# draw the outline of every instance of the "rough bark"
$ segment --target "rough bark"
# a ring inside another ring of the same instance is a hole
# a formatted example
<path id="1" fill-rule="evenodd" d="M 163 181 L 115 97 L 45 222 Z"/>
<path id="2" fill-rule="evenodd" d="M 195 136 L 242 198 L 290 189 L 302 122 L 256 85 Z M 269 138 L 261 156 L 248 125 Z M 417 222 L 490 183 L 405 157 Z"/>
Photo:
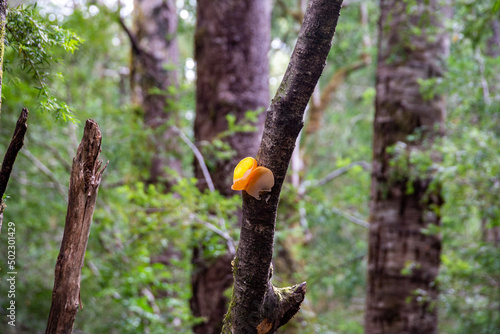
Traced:
<path id="1" fill-rule="evenodd" d="M 83 266 L 85 253 L 89 236 L 92 218 L 97 197 L 98 190 L 105 167 L 100 169 L 102 163 L 98 160 L 101 149 L 101 133 L 97 124 L 92 120 L 87 120 L 83 136 L 74 159 L 70 179 L 67 214 L 64 232 L 59 255 L 57 259 L 51 308 L 46 330 L 46 334 L 55 334 L 72 333 L 73 326 L 79 306 L 81 306 L 80 295 L 80 284 L 81 270 Z"/>
<path id="2" fill-rule="evenodd" d="M 496 58 L 500 56 L 500 20 L 494 20 L 491 22 L 492 36 L 488 39 L 486 54 L 491 57 Z"/>
<path id="3" fill-rule="evenodd" d="M 482 220 L 481 224 L 482 232 L 482 238 L 485 242 L 493 244 L 498 247 L 500 247 L 500 226 L 489 226 L 489 220 L 487 217 L 483 217 Z"/>
<path id="4" fill-rule="evenodd" d="M 432 175 L 413 175 L 412 192 L 408 190 L 409 172 L 390 164 L 394 156 L 387 150 L 397 143 L 404 148 L 405 156 L 411 152 L 423 149 L 424 141 L 428 142 L 440 132 L 445 112 L 443 100 L 439 95 L 427 100 L 420 92 L 419 80 L 440 77 L 443 72 L 442 59 L 446 56 L 448 43 L 442 24 L 442 15 L 447 11 L 438 5 L 439 0 L 418 0 L 410 12 L 405 1 L 382 0 L 379 27 L 379 50 L 376 87 L 377 91 L 375 108 L 372 175 L 367 298 L 365 333 L 437 333 L 437 311 L 436 304 L 438 292 L 435 280 L 440 266 L 441 240 L 439 235 L 422 233 L 427 226 L 440 224 L 439 207 L 443 204 L 439 189 L 430 190 L 429 186 L 432 181 Z M 416 134 L 414 140 L 407 139 L 410 134 Z"/>
<path id="5" fill-rule="evenodd" d="M 490 226 L 491 216 L 490 218 L 488 214 L 484 214 L 489 211 L 482 207 L 483 214 L 481 227 L 482 229 L 482 237 L 483 241 L 493 244 L 500 248 L 500 226 Z M 486 53 L 489 57 L 496 58 L 500 59 L 500 20 L 493 20 L 491 23 L 492 35 L 489 39 L 486 46 Z M 500 80 L 500 76 L 497 75 L 498 80 Z M 483 91 L 484 93 L 484 86 Z"/>
<path id="6" fill-rule="evenodd" d="M 27 129 L 28 109 L 23 108 L 20 116 L 17 122 L 15 130 L 1 166 L 0 173 L 0 234 L 1 230 L 3 221 L 3 216 L 5 205 L 3 201 L 3 197 L 5 193 L 12 170 L 18 153 L 21 149 L 24 143 L 24 139 Z M 1 82 L 0 85 L 1 88 Z"/>
<path id="7" fill-rule="evenodd" d="M 197 63 L 197 77 L 196 116 L 194 129 L 197 145 L 209 143 L 228 129 L 227 115 L 234 115 L 238 121 L 243 121 L 246 111 L 264 109 L 269 103 L 268 80 L 268 62 L 267 55 L 270 43 L 270 22 L 271 4 L 269 0 L 247 0 L 243 1 L 227 0 L 216 1 L 208 0 L 199 0 L 197 8 L 197 25 L 195 37 L 195 56 Z M 265 113 L 262 112 L 256 125 L 256 131 L 235 133 L 222 138 L 236 153 L 228 160 L 215 159 L 215 165 L 210 172 L 216 189 L 226 196 L 235 194 L 230 188 L 232 183 L 232 168 L 243 158 L 256 155 L 262 131 Z M 204 179 L 199 168 L 196 164 L 195 173 L 201 183 Z M 201 147 L 202 153 L 207 152 Z M 207 188 L 202 183 L 201 188 Z"/>
<path id="8" fill-rule="evenodd" d="M 197 8 L 197 24 L 195 38 L 195 56 L 197 63 L 196 117 L 194 127 L 195 139 L 200 150 L 211 163 L 210 173 L 215 189 L 225 196 L 232 196 L 236 193 L 231 190 L 232 176 L 232 168 L 243 158 L 257 154 L 259 140 L 262 134 L 265 112 L 260 114 L 255 125 L 255 131 L 226 134 L 228 129 L 227 115 L 235 115 L 237 123 L 244 121 L 246 112 L 260 109 L 264 110 L 269 101 L 268 74 L 268 60 L 267 56 L 270 44 L 270 30 L 271 2 L 267 0 L 247 0 L 243 1 L 227 0 L 199 0 Z M 232 286 L 231 260 L 233 256 L 226 254 L 209 263 L 200 255 L 204 252 L 195 249 L 193 256 L 194 269 L 192 279 L 193 295 L 190 303 L 194 315 L 206 320 L 192 329 L 198 334 L 207 334 L 220 333 L 222 326 L 222 320 L 227 310 L 228 298 L 222 293 Z M 211 154 L 206 148 L 214 139 L 221 139 L 235 152 L 230 159 L 221 159 Z M 200 189 L 207 189 L 207 183 L 199 164 L 195 162 L 195 174 L 199 181 L 198 185 Z"/>
<path id="9" fill-rule="evenodd" d="M 280 289 L 274 288 L 270 282 L 272 274 L 271 263 L 273 251 L 276 216 L 280 193 L 295 145 L 296 139 L 303 125 L 304 111 L 324 67 L 340 12 L 342 1 L 322 0 L 311 0 L 306 11 L 304 21 L 294 51 L 280 87 L 268 110 L 263 136 L 257 157 L 259 165 L 267 167 L 274 173 L 275 184 L 271 192 L 260 201 L 243 192 L 243 213 L 239 247 L 233 264 L 234 280 L 233 293 L 229 311 L 225 318 L 223 333 L 275 333 L 277 328 L 289 321 L 298 310 L 305 296 L 306 282 L 288 288 Z"/>
<path id="10" fill-rule="evenodd" d="M 171 104 L 176 95 L 169 91 L 169 87 L 176 87 L 177 83 L 176 68 L 178 61 L 178 49 L 176 40 L 177 22 L 176 4 L 174 0 L 134 0 L 134 28 L 135 32 L 133 36 L 128 32 L 132 40 L 132 57 L 131 74 L 132 98 L 134 103 L 141 106 L 144 112 L 144 121 L 146 126 L 152 129 L 152 135 L 150 139 L 150 143 L 153 153 L 150 169 L 150 177 L 147 181 L 154 184 L 161 182 L 165 183 L 169 188 L 173 182 L 169 181 L 164 168 L 171 168 L 179 173 L 181 172 L 180 153 L 174 140 L 175 134 L 166 124 L 168 120 L 176 117 L 175 107 Z"/>

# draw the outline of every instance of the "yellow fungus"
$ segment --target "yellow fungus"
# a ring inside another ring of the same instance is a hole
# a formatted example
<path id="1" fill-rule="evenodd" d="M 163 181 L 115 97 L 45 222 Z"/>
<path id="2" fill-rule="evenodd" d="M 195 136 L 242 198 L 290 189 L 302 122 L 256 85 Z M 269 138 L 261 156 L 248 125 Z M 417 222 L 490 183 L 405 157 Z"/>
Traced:
<path id="1" fill-rule="evenodd" d="M 231 188 L 234 190 L 243 190 L 249 182 L 249 176 L 252 171 L 257 167 L 257 161 L 251 157 L 247 157 L 239 162 L 234 171 L 233 180 L 233 184 Z"/>
<path id="2" fill-rule="evenodd" d="M 272 171 L 264 167 L 257 167 L 257 161 L 253 158 L 249 157 L 240 161 L 234 170 L 232 190 L 245 190 L 250 195 L 260 201 L 260 191 L 270 191 L 274 185 L 274 177 Z"/>

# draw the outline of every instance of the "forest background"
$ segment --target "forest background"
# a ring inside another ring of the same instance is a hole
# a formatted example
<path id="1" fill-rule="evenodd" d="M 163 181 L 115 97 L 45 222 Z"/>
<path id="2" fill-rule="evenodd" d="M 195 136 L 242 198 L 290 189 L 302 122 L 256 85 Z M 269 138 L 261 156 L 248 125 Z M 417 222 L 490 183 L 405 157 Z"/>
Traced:
<path id="1" fill-rule="evenodd" d="M 101 159 L 109 161 L 99 193 L 82 275 L 81 298 L 84 306 L 76 318 L 75 333 L 189 333 L 201 320 L 191 312 L 199 290 L 193 290 L 200 258 L 209 265 L 235 247 L 238 239 L 239 194 L 230 190 L 210 191 L 199 186 L 199 166 L 189 142 L 197 144 L 210 171 L 218 170 L 220 161 L 227 161 L 226 176 L 230 181 L 235 153 L 227 139 L 240 133 L 251 134 L 264 111 L 261 107 L 247 110 L 242 118 L 225 114 L 226 129 L 209 140 L 198 141 L 195 133 L 197 64 L 194 57 L 197 3 L 193 0 L 176 0 L 177 27 L 167 38 L 177 40 L 177 60 L 161 69 L 170 73 L 168 86 L 144 88 L 134 76 L 142 74 L 132 47 L 141 23 L 132 3 L 111 1 L 38 1 L 35 7 L 10 3 L 6 34 L 0 131 L 0 152 L 5 152 L 22 106 L 30 109 L 28 133 L 7 189 L 4 223 L 15 222 L 18 278 L 16 287 L 17 321 L 16 331 L 0 324 L 1 333 L 41 333 L 45 329 L 53 287 L 54 271 L 64 225 L 70 167 L 87 117 L 99 122 L 103 139 Z M 364 326 L 373 127 L 379 5 L 376 1 L 345 1 L 326 67 L 312 101 L 282 194 L 277 220 L 273 283 L 281 287 L 307 280 L 308 291 L 300 312 L 282 332 L 287 333 L 363 333 Z M 452 1 L 452 15 L 444 21 L 450 44 L 443 77 L 420 82 L 422 95 L 444 95 L 446 103 L 445 135 L 434 143 L 433 150 L 442 154 L 439 164 L 419 155 L 414 159 L 415 173 L 432 168 L 441 184 L 445 204 L 440 208 L 441 226 L 432 226 L 422 233 L 442 235 L 443 245 L 438 283 L 440 294 L 437 304 L 440 333 L 500 333 L 500 248 L 487 234 L 500 227 L 498 196 L 500 189 L 500 1 Z M 269 58 L 269 93 L 273 96 L 283 76 L 303 17 L 304 1 L 275 0 L 272 7 Z M 164 110 L 169 116 L 160 127 L 149 125 L 143 97 L 150 93 L 165 101 Z M 28 63 L 30 48 L 21 48 L 17 29 L 33 29 L 24 38 L 32 38 L 43 50 L 40 66 Z M 7 300 L 5 275 L 7 232 L 0 235 L 0 305 L 5 312 Z M 153 166 L 160 160 L 165 168 L 155 175 Z M 248 135 L 250 148 L 261 140 Z"/>

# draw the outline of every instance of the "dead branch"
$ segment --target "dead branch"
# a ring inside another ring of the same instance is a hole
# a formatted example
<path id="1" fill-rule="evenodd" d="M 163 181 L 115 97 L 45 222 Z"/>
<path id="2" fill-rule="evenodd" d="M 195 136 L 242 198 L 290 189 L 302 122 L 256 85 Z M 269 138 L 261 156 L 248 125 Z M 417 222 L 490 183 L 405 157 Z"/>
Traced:
<path id="1" fill-rule="evenodd" d="M 87 120 L 84 131 L 83 137 L 73 161 L 69 187 L 68 204 L 65 227 L 59 255 L 57 259 L 51 307 L 47 326 L 46 334 L 71 334 L 78 309 L 81 305 L 80 294 L 80 279 L 94 210 L 101 178 L 106 166 L 101 169 L 101 162 L 98 158 L 101 150 L 101 133 L 96 122 L 92 120 Z"/>
<path id="2" fill-rule="evenodd" d="M 3 214 L 5 206 L 3 202 L 3 197 L 5 193 L 12 170 L 18 153 L 21 149 L 24 143 L 24 139 L 27 129 L 27 121 L 29 113 L 28 108 L 23 108 L 20 116 L 18 120 L 15 128 L 14 133 L 8 148 L 1 166 L 0 173 L 0 234 L 3 221 Z"/>

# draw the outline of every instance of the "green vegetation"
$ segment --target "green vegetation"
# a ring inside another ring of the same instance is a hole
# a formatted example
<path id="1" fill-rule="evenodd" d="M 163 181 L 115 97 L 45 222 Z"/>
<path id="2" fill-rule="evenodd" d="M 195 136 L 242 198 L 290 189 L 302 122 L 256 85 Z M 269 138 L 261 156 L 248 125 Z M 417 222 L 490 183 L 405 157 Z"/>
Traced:
<path id="1" fill-rule="evenodd" d="M 189 307 L 193 244 L 202 239 L 206 259 L 225 253 L 229 243 L 238 240 L 237 218 L 240 196 L 226 198 L 215 192 L 199 192 L 193 175 L 194 154 L 180 138 L 182 175 L 171 175 L 178 183 L 168 192 L 160 186 L 145 185 L 152 153 L 141 110 L 130 102 L 129 66 L 130 43 L 116 19 L 121 7 L 70 1 L 63 9 L 48 5 L 10 8 L 7 19 L 0 135 L 0 152 L 5 152 L 21 107 L 31 109 L 26 144 L 19 156 L 8 187 L 4 223 L 16 223 L 17 266 L 18 278 L 16 287 L 17 321 L 27 333 L 43 333 L 49 312 L 54 272 L 66 214 L 69 168 L 83 131 L 82 122 L 89 117 L 97 121 L 103 134 L 101 158 L 109 161 L 98 196 L 81 282 L 83 309 L 77 315 L 75 328 L 86 333 L 188 333 L 198 320 L 191 315 Z M 500 333 L 500 247 L 484 238 L 485 229 L 500 227 L 500 56 L 491 53 L 494 21 L 498 23 L 500 0 L 471 1 L 457 1 L 454 17 L 447 22 L 452 47 L 443 79 L 420 83 L 422 92 L 430 97 L 437 93 L 445 95 L 448 115 L 443 137 L 430 145 L 442 153 L 442 162 L 433 162 L 424 152 L 410 155 L 411 166 L 401 166 L 405 181 L 414 173 L 433 172 L 446 200 L 441 212 L 443 224 L 425 232 L 442 234 L 444 248 L 438 283 L 441 291 L 439 307 L 441 333 Z M 277 219 L 274 284 L 280 286 L 307 281 L 307 297 L 293 325 L 302 333 L 363 333 L 363 324 L 368 231 L 348 217 L 369 222 L 370 172 L 358 166 L 325 184 L 304 190 L 285 183 Z M 300 144 L 305 168 L 299 172 L 302 182 L 320 180 L 329 173 L 357 161 L 371 162 L 371 150 L 378 8 L 376 1 L 366 1 L 369 21 L 360 30 L 360 6 L 355 1 L 342 10 L 333 48 L 319 86 L 324 87 L 337 70 L 368 55 L 373 62 L 349 75 L 332 98 L 318 132 L 302 136 Z M 282 0 L 274 7 L 271 58 L 271 88 L 276 89 L 287 62 L 283 62 L 295 42 L 298 24 L 284 8 L 295 8 L 296 1 Z M 181 131 L 192 139 L 195 82 L 187 79 L 188 66 L 177 67 L 180 83 L 175 89 L 178 99 L 169 105 L 177 111 Z M 186 19 L 179 18 L 178 38 L 181 65 L 192 58 L 195 9 L 193 1 L 177 1 L 179 13 L 186 10 Z M 0 236 L 0 307 L 6 308 L 6 232 Z M 232 154 L 219 138 L 202 149 L 210 169 L 210 156 L 226 157 Z M 229 117 L 230 131 L 249 131 L 261 110 L 249 111 L 244 121 Z M 279 260 L 284 254 L 294 259 L 293 266 Z M 364 37 L 372 42 L 364 45 Z"/>

